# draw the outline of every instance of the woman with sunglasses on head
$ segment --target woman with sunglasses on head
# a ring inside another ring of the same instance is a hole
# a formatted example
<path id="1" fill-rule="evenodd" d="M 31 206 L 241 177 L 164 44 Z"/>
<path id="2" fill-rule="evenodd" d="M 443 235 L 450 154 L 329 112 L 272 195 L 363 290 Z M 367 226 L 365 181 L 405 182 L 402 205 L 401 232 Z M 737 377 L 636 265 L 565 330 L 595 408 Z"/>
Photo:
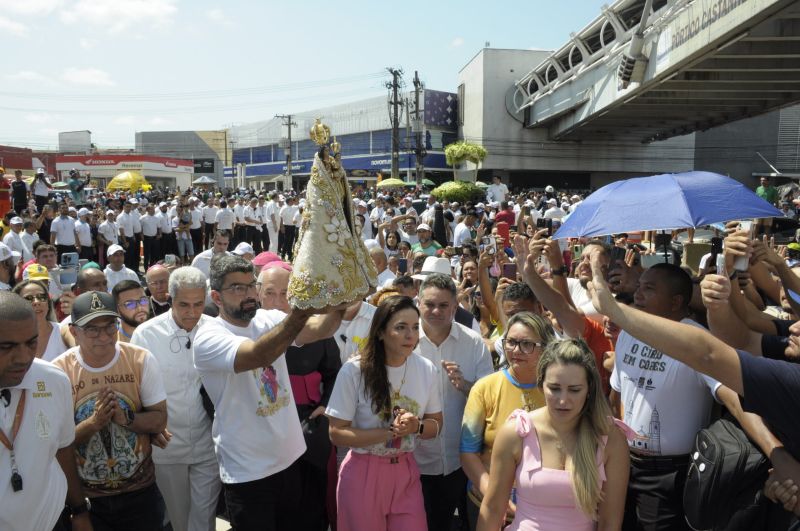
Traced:
<path id="1" fill-rule="evenodd" d="M 463 415 L 460 447 L 462 468 L 469 479 L 467 497 L 467 515 L 471 530 L 475 529 L 481 502 L 488 490 L 491 455 L 497 434 L 513 411 L 520 409 L 532 411 L 545 405 L 544 396 L 537 383 L 536 367 L 544 347 L 555 339 L 553 328 L 544 318 L 529 312 L 516 313 L 509 321 L 507 331 L 502 340 L 508 367 L 478 380 L 470 392 Z M 514 501 L 507 498 L 508 522 L 514 517 Z"/>
<path id="2" fill-rule="evenodd" d="M 622 526 L 629 471 L 629 451 L 626 436 L 633 432 L 620 421 L 613 419 L 602 389 L 594 355 L 584 341 L 571 339 L 551 342 L 544 350 L 537 367 L 537 384 L 543 389 L 546 406 L 532 412 L 517 410 L 497 434 L 491 461 L 491 473 L 487 492 L 481 507 L 477 529 L 481 531 L 500 530 L 506 513 L 508 496 L 516 486 L 516 516 L 508 531 L 570 531 L 619 530 Z"/>
<path id="3" fill-rule="evenodd" d="M 36 356 L 50 362 L 73 345 L 66 342 L 56 318 L 53 303 L 49 296 L 47 288 L 43 282 L 36 280 L 27 280 L 15 285 L 13 292 L 20 295 L 30 303 L 34 311 L 37 320 L 38 338 L 36 352 Z"/>
<path id="4" fill-rule="evenodd" d="M 339 373 L 325 414 L 330 418 L 330 438 L 334 445 L 351 448 L 340 467 L 337 491 L 338 529 L 352 531 L 426 530 L 427 526 L 419 472 L 413 454 L 417 438 L 430 439 L 438 436 L 443 421 L 442 412 L 440 378 L 434 365 L 414 351 L 419 339 L 419 312 L 412 299 L 404 296 L 390 296 L 381 301 L 374 315 L 368 337 L 358 356 L 345 363 Z"/>

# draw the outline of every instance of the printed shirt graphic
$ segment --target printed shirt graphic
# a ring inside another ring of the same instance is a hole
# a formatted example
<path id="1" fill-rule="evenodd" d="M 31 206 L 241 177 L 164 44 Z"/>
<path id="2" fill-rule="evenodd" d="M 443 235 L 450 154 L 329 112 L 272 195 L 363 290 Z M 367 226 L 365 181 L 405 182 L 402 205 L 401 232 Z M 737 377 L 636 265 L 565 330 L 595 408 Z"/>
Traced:
<path id="1" fill-rule="evenodd" d="M 117 494 L 139 490 L 154 482 L 154 467 L 151 457 L 150 437 L 146 434 L 137 434 L 123 426 L 111 422 L 84 443 L 76 445 L 77 467 L 88 497 Z M 148 351 L 126 343 L 118 343 L 118 355 L 115 362 L 99 372 L 87 370 L 78 359 L 78 348 L 71 349 L 54 361 L 69 377 L 73 387 L 74 419 L 76 425 L 92 416 L 98 395 L 102 388 L 110 386 L 117 396 L 118 405 L 125 411 L 140 412 L 143 406 L 141 392 L 145 361 L 156 363 Z M 165 395 L 161 384 L 161 394 Z"/>
<path id="2" fill-rule="evenodd" d="M 619 393 L 624 412 L 624 422 L 636 432 L 637 436 L 628 442 L 637 454 L 652 455 L 681 455 L 691 452 L 696 432 L 708 425 L 713 396 L 720 384 L 715 380 L 695 371 L 686 365 L 634 338 L 623 331 L 617 340 L 614 370 L 611 377 L 611 387 Z M 683 323 L 695 326 L 701 326 L 689 319 L 683 319 Z"/>

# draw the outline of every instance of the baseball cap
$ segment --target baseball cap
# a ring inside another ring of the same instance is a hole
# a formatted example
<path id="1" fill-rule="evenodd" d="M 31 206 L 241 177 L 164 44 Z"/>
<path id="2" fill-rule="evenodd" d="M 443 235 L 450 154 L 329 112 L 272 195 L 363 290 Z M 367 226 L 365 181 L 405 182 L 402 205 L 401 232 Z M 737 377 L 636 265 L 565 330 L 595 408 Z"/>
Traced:
<path id="1" fill-rule="evenodd" d="M 107 250 L 107 257 L 109 257 L 118 252 L 124 252 L 125 250 L 121 245 L 117 244 L 112 244 Z"/>
<path id="2" fill-rule="evenodd" d="M 167 207 L 168 205 L 167 203 L 162 201 L 163 202 L 160 202 L 158 206 L 159 206 L 159 208 L 163 207 Z"/>
<path id="3" fill-rule="evenodd" d="M 431 231 L 431 227 L 427 224 L 426 223 L 422 223 L 417 226 L 417 231 Z"/>
<path id="4" fill-rule="evenodd" d="M 93 291 L 80 294 L 73 302 L 71 315 L 73 324 L 77 326 L 82 326 L 87 324 L 97 318 L 107 316 L 119 318 L 112 296 L 108 293 L 96 291 Z"/>
<path id="5" fill-rule="evenodd" d="M 15 216 L 14 218 L 13 216 L 9 222 L 11 225 L 22 224 L 24 223 L 23 219 L 21 217 Z"/>
<path id="6" fill-rule="evenodd" d="M 425 259 L 421 272 L 418 274 L 412 275 L 412 278 L 419 280 L 424 280 L 429 274 L 436 273 L 441 273 L 450 276 L 451 274 L 451 267 L 450 262 L 447 258 L 430 256 Z"/>
<path id="7" fill-rule="evenodd" d="M 557 205 L 557 200 L 555 198 L 551 198 L 547 200 L 547 204 Z"/>
<path id="8" fill-rule="evenodd" d="M 255 255 L 254 251 L 251 245 L 245 242 L 240 242 L 236 247 L 232 253 L 242 256 L 247 255 L 245 254 Z"/>
<path id="9" fill-rule="evenodd" d="M 44 175 L 46 173 L 44 168 L 39 168 L 36 170 L 36 174 L 39 175 Z"/>
<path id="10" fill-rule="evenodd" d="M 0 261 L 5 261 L 12 257 L 13 257 L 18 261 L 21 257 L 21 253 L 14 251 L 4 243 L 0 242 Z"/>
<path id="11" fill-rule="evenodd" d="M 78 210 L 78 215 L 81 216 L 89 215 L 90 213 L 90 211 L 86 208 L 84 207 Z"/>
<path id="12" fill-rule="evenodd" d="M 106 216 L 110 215 L 114 215 L 115 214 L 114 210 L 109 209 L 109 210 L 106 211 Z"/>
<path id="13" fill-rule="evenodd" d="M 35 263 L 28 266 L 23 273 L 23 280 L 40 280 L 49 281 L 49 273 L 46 267 L 37 263 Z"/>
<path id="14" fill-rule="evenodd" d="M 545 192 L 550 193 L 554 193 L 554 189 L 552 185 L 547 185 L 545 188 Z"/>
<path id="15" fill-rule="evenodd" d="M 77 209 L 74 207 L 69 207 L 68 210 L 68 212 L 73 212 L 77 213 Z"/>
<path id="16" fill-rule="evenodd" d="M 98 263 L 97 263 L 93 261 L 89 261 L 81 267 L 81 270 L 92 269 L 96 269 L 100 270 L 101 269 Z"/>

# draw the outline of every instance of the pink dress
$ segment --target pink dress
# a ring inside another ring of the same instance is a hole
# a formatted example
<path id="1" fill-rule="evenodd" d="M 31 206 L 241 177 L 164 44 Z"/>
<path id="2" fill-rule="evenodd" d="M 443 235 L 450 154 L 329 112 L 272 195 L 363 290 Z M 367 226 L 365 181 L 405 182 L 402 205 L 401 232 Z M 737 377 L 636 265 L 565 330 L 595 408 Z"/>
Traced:
<path id="1" fill-rule="evenodd" d="M 596 523 L 578 508 L 572 488 L 571 474 L 565 470 L 543 468 L 542 463 L 541 450 L 536 430 L 526 411 L 516 409 L 509 418 L 515 421 L 517 434 L 523 438 L 523 454 L 516 473 L 516 515 L 513 522 L 505 531 L 593 531 L 596 527 Z M 603 457 L 607 436 L 604 436 L 597 450 L 597 464 L 601 486 L 606 479 Z M 615 423 L 625 431 L 628 427 L 614 418 Z"/>

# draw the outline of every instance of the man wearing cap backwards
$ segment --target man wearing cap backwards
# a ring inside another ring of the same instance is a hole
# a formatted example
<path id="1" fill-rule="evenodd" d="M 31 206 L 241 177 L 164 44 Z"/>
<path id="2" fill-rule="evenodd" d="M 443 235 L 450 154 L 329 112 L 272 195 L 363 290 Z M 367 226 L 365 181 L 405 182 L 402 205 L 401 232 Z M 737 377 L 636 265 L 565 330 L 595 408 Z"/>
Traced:
<path id="1" fill-rule="evenodd" d="M 297 514 L 304 510 L 300 485 L 292 480 L 298 467 L 297 460 L 306 449 L 291 389 L 284 352 L 292 344 L 308 344 L 331 336 L 341 322 L 341 312 L 312 317 L 312 310 L 291 309 L 288 314 L 275 310 L 258 310 L 258 288 L 252 264 L 238 256 L 222 255 L 212 259 L 210 283 L 212 300 L 219 309 L 220 315 L 198 329 L 194 344 L 194 365 L 198 370 L 216 411 L 212 431 L 227 505 L 233 529 L 262 531 L 292 529 Z"/>
<path id="2" fill-rule="evenodd" d="M 69 216 L 69 207 L 65 202 L 60 205 L 59 210 L 60 214 L 58 218 L 54 219 L 51 225 L 50 244 L 56 246 L 57 254 L 57 258 L 60 262 L 61 257 L 64 253 L 81 252 L 80 243 L 79 245 L 75 229 L 75 220 Z"/>
<path id="3" fill-rule="evenodd" d="M 466 494 L 467 479 L 461 468 L 459 451 L 461 424 L 467 397 L 472 386 L 478 379 L 493 372 L 492 360 L 480 334 L 453 320 L 458 306 L 455 284 L 450 276 L 442 273 L 431 273 L 423 280 L 419 290 L 420 334 L 417 352 L 435 364 L 440 375 L 444 418 L 439 437 L 428 440 L 419 440 L 414 455 L 419 466 L 429 529 L 451 530 L 454 511 Z"/>
<path id="4" fill-rule="evenodd" d="M 24 210 L 28 208 L 28 200 L 30 193 L 30 187 L 23 179 L 23 174 L 21 170 L 15 170 L 15 179 L 11 183 L 11 191 L 13 210 L 21 214 Z"/>
<path id="5" fill-rule="evenodd" d="M 21 237 L 23 222 L 22 218 L 15 216 L 9 221 L 10 231 L 3 237 L 2 242 L 14 251 L 18 252 L 23 257 L 23 261 L 27 261 L 33 258 L 32 254 L 26 249 Z"/>
<path id="6" fill-rule="evenodd" d="M 224 230 L 217 230 L 212 240 L 210 248 L 197 255 L 192 262 L 192 266 L 200 269 L 207 277 L 210 273 L 210 264 L 213 257 L 220 254 L 226 254 L 229 247 L 230 239 L 229 232 Z"/>
<path id="7" fill-rule="evenodd" d="M 207 290 L 206 276 L 192 267 L 182 267 L 175 270 L 170 278 L 168 296 L 173 296 L 174 308 L 138 326 L 133 334 L 131 343 L 151 351 L 159 361 L 167 397 L 169 428 L 172 437 L 166 449 L 153 448 L 153 456 L 157 483 L 165 502 L 173 531 L 208 531 L 214 529 L 216 503 L 221 487 L 212 438 L 212 420 L 204 408 L 200 375 L 193 364 L 193 346 L 197 331 L 211 320 L 203 311 Z"/>
<path id="8" fill-rule="evenodd" d="M 424 253 L 428 256 L 435 256 L 438 250 L 442 249 L 442 246 L 432 238 L 432 233 L 431 228 L 427 223 L 422 223 L 416 227 L 416 234 L 419 240 L 416 244 L 412 245 L 411 249 L 414 254 L 418 252 Z"/>
<path id="9" fill-rule="evenodd" d="M 108 289 L 112 291 L 116 284 L 124 280 L 140 281 L 138 275 L 133 271 L 124 265 L 125 255 L 124 249 L 119 244 L 114 244 L 109 247 L 106 253 L 108 264 L 104 270 L 108 283 Z"/>
<path id="10" fill-rule="evenodd" d="M 124 529 L 147 531 L 160 529 L 161 521 L 151 447 L 150 434 L 162 433 L 167 423 L 166 395 L 158 362 L 149 351 L 130 344 L 117 341 L 119 315 L 111 294 L 94 291 L 81 294 L 73 303 L 70 330 L 78 345 L 58 357 L 53 363 L 64 371 L 72 384 L 75 427 L 75 448 L 79 474 L 91 503 L 90 518 L 97 529 L 117 529 L 123 521 Z"/>
<path id="11" fill-rule="evenodd" d="M 6 292 L 0 292 L 0 319 L 4 324 L 0 330 L 0 417 L 3 421 L 3 448 L 0 454 L 0 529 L 11 531 L 63 529 L 58 522 L 64 508 L 64 499 L 71 515 L 71 527 L 75 531 L 92 529 L 85 497 L 76 469 L 73 442 L 75 435 L 71 402 L 72 391 L 69 381 L 62 371 L 35 357 L 37 336 L 36 323 L 31 305 L 20 296 Z M 20 422 L 13 422 L 18 411 Z M 8 447 L 13 447 L 13 462 Z"/>

